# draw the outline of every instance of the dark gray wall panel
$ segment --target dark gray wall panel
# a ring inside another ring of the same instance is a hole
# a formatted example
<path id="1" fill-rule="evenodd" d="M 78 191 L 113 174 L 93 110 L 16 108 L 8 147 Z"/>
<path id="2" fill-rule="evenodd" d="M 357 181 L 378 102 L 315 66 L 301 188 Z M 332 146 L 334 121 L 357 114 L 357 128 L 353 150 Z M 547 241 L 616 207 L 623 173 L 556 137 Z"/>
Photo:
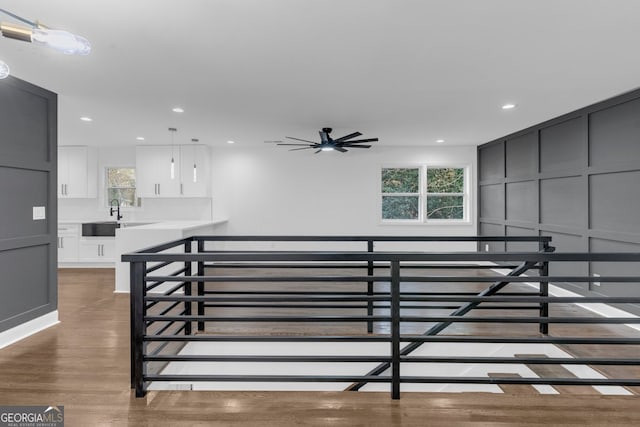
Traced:
<path id="1" fill-rule="evenodd" d="M 47 142 L 48 138 L 49 119 L 48 100 L 39 93 L 23 85 L 6 84 L 0 84 L 0 130 L 2 134 L 2 144 L 0 144 L 0 158 L 7 160 L 21 160 L 25 158 L 44 162 L 49 161 L 50 153 Z"/>
<path id="2" fill-rule="evenodd" d="M 0 332 L 4 331 L 55 311 L 57 307 L 57 249 L 56 245 L 57 221 L 57 95 L 11 76 L 0 82 L 0 199 L 0 302 Z M 46 220 L 33 220 L 33 209 L 36 205 L 45 207 Z"/>
<path id="3" fill-rule="evenodd" d="M 640 234 L 640 171 L 630 171 L 617 173 L 593 175 L 589 180 L 589 190 L 590 197 L 589 206 L 591 229 L 622 232 L 631 231 Z"/>
<path id="4" fill-rule="evenodd" d="M 501 236 L 505 234 L 504 230 L 504 226 L 490 223 L 479 223 L 479 231 L 480 235 L 489 236 Z M 489 251 L 493 252 L 504 251 L 505 249 L 504 243 L 500 242 L 480 242 L 479 249 L 481 251 Z"/>
<path id="5" fill-rule="evenodd" d="M 537 198 L 536 181 L 525 181 L 523 182 L 508 183 L 506 186 L 506 216 L 508 220 L 528 222 L 537 222 Z"/>
<path id="6" fill-rule="evenodd" d="M 495 181 L 504 178 L 504 148 L 502 143 L 498 144 L 493 144 L 482 147 L 479 151 L 479 161 L 482 166 L 480 169 L 479 178 L 480 181 Z"/>
<path id="7" fill-rule="evenodd" d="M 604 166 L 640 158 L 640 99 L 633 100 L 609 107 L 590 114 L 589 122 L 590 165 L 595 166 Z"/>
<path id="8" fill-rule="evenodd" d="M 544 224 L 562 225 L 572 227 L 586 227 L 587 213 L 585 209 L 586 203 L 586 192 L 582 190 L 584 186 L 581 177 L 568 177 L 566 178 L 544 179 L 540 181 L 540 222 Z"/>
<path id="9" fill-rule="evenodd" d="M 528 242 L 507 242 L 507 251 L 539 251 L 538 243 Z M 506 234 L 509 236 L 537 236 L 538 233 L 535 229 L 529 228 L 510 226 L 506 226 Z"/>
<path id="10" fill-rule="evenodd" d="M 47 304 L 49 300 L 48 288 L 42 285 L 48 282 L 47 269 L 42 267 L 48 265 L 49 249 L 47 245 L 10 250 L 0 251 L 0 271 L 2 278 L 0 285 L 0 311 L 5 319 L 27 312 Z"/>
<path id="11" fill-rule="evenodd" d="M 0 239 L 48 234 L 48 220 L 32 220 L 33 206 L 48 206 L 48 182 L 49 172 L 3 167 L 0 171 L 0 194 L 5 195 L 0 206 Z M 15 191 L 17 183 L 19 183 L 21 191 Z"/>
<path id="12" fill-rule="evenodd" d="M 506 141 L 506 176 L 509 178 L 529 178 L 533 176 L 537 173 L 537 163 L 538 159 L 537 150 L 537 132 L 532 132 Z"/>
<path id="13" fill-rule="evenodd" d="M 581 118 L 574 118 L 574 119 L 544 128 L 540 132 L 540 172 L 549 172 L 573 170 L 579 169 L 585 162 L 584 156 L 586 155 L 585 144 L 586 135 L 583 129 Z"/>
<path id="14" fill-rule="evenodd" d="M 504 219 L 504 188 L 503 184 L 493 184 L 491 185 L 484 185 L 480 187 L 480 197 L 482 201 L 480 212 L 480 218 L 489 218 Z"/>

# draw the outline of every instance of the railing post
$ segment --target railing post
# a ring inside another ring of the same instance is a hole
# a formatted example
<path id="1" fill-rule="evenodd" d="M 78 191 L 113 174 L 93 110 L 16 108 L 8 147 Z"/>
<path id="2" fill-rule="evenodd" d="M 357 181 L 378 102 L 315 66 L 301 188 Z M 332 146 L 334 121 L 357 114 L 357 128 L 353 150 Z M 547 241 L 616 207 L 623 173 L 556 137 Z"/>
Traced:
<path id="1" fill-rule="evenodd" d="M 546 280 L 544 281 L 540 281 L 539 288 L 539 295 L 544 298 L 549 297 L 549 284 Z M 539 314 L 541 318 L 549 318 L 549 303 L 545 301 L 540 303 L 540 314 Z M 543 261 L 541 271 L 540 269 L 540 274 L 545 277 L 549 275 L 549 268 L 548 261 Z M 541 322 L 539 326 L 540 333 L 547 335 L 549 331 L 549 324 Z"/>
<path id="2" fill-rule="evenodd" d="M 367 275 L 372 278 L 374 274 L 374 264 L 372 260 L 367 260 Z M 373 296 L 374 290 L 374 283 L 371 279 L 367 283 L 367 296 L 370 298 Z M 367 316 L 372 316 L 374 313 L 374 304 L 373 300 L 369 299 L 367 302 Z M 367 240 L 367 249 L 368 253 L 373 253 L 374 249 L 374 244 L 373 240 Z M 373 330 L 373 322 L 369 320 L 367 323 L 367 332 L 372 334 Z"/>
<path id="3" fill-rule="evenodd" d="M 205 312 L 205 304 L 203 300 L 199 300 L 197 304 L 197 312 L 198 316 L 204 316 Z M 205 282 L 200 280 L 197 283 L 197 287 L 198 297 L 200 298 L 204 297 L 204 288 Z M 204 265 L 204 261 L 198 261 L 197 268 L 197 275 L 200 277 L 204 276 L 205 272 Z M 199 255 L 204 251 L 204 240 L 198 240 L 197 245 L 197 251 Z M 202 321 L 198 321 L 197 326 L 198 331 L 204 331 L 205 327 L 205 323 Z"/>
<path id="4" fill-rule="evenodd" d="M 394 259 L 391 263 L 391 280 L 390 284 L 391 296 L 391 300 L 390 304 L 391 310 L 391 391 L 392 399 L 400 399 L 400 262 Z"/>
<path id="5" fill-rule="evenodd" d="M 145 373 L 144 352 L 145 347 L 144 338 L 146 327 L 144 318 L 146 311 L 145 291 L 146 285 L 145 280 L 146 262 L 131 262 L 130 267 L 131 286 L 130 295 L 132 302 L 131 328 L 132 332 L 131 344 L 132 362 L 131 368 L 132 372 L 132 385 L 135 390 L 136 397 L 144 397 L 146 393 L 146 385 L 144 379 Z"/>
<path id="6" fill-rule="evenodd" d="M 184 281 L 184 296 L 192 296 L 192 281 Z M 192 301 L 185 301 L 184 306 L 184 312 L 186 316 L 190 316 L 192 313 Z M 185 262 L 185 276 L 192 276 L 192 264 L 190 260 Z M 192 324 L 190 320 L 185 323 L 185 335 L 192 335 Z M 190 240 L 185 243 L 184 250 L 185 254 L 192 252 L 192 241 Z"/>

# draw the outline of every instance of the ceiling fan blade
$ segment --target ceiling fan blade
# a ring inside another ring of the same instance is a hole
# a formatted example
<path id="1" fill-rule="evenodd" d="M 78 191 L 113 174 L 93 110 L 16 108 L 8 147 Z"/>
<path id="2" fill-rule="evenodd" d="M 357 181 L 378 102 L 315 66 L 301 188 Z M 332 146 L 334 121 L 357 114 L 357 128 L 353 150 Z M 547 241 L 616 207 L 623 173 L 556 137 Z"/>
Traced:
<path id="1" fill-rule="evenodd" d="M 355 145 L 343 144 L 345 145 L 341 145 L 341 147 L 356 148 L 369 148 L 372 146 L 370 145 Z"/>
<path id="2" fill-rule="evenodd" d="M 286 136 L 285 138 L 301 141 L 311 143 L 316 144 L 316 142 L 298 138 Z"/>
<path id="3" fill-rule="evenodd" d="M 357 143 L 372 142 L 378 141 L 378 138 L 370 138 L 366 139 L 356 140 L 350 141 L 346 141 L 351 144 L 353 143 Z"/>
<path id="4" fill-rule="evenodd" d="M 316 154 L 317 154 L 321 152 L 322 150 L 323 149 L 318 149 L 318 150 L 313 153 Z"/>
<path id="5" fill-rule="evenodd" d="M 287 151 L 294 151 L 310 149 L 315 148 L 312 146 L 306 146 L 308 147 L 298 148 L 290 149 Z"/>
<path id="6" fill-rule="evenodd" d="M 349 139 L 357 137 L 363 135 L 359 132 L 354 132 L 354 133 L 347 135 L 337 139 L 334 139 L 335 142 L 340 142 L 345 141 Z"/>
<path id="7" fill-rule="evenodd" d="M 334 149 L 342 153 L 344 153 L 348 151 L 348 150 L 345 149 L 337 146 L 335 147 L 334 148 Z"/>
<path id="8" fill-rule="evenodd" d="M 264 141 L 264 143 L 281 143 L 284 141 L 278 140 L 271 140 L 267 141 Z"/>
<path id="9" fill-rule="evenodd" d="M 330 141 L 329 134 L 326 132 L 322 130 L 318 132 L 321 138 L 322 143 L 327 143 Z"/>
<path id="10" fill-rule="evenodd" d="M 313 144 L 309 144 L 293 143 L 279 143 L 276 145 L 283 146 L 309 146 Z"/>

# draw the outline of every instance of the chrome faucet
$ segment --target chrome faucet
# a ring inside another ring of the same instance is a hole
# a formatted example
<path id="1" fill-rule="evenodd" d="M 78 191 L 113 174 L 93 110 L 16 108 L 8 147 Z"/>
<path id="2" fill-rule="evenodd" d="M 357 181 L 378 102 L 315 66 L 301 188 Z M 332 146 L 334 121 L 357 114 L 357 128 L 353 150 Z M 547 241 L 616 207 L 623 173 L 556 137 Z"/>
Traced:
<path id="1" fill-rule="evenodd" d="M 112 216 L 114 215 L 114 211 L 113 202 L 115 201 L 117 205 L 117 207 L 115 211 L 117 213 L 116 217 L 117 221 L 118 221 L 124 217 L 120 214 L 120 203 L 119 199 L 112 199 L 110 202 L 110 216 Z"/>

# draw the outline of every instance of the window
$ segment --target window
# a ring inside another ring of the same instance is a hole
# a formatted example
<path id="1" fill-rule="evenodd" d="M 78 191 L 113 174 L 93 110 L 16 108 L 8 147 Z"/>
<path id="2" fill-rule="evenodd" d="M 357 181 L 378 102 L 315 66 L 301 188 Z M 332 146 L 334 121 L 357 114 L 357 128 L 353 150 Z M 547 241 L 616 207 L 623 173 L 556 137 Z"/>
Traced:
<path id="1" fill-rule="evenodd" d="M 110 205 L 112 200 L 118 200 L 121 207 L 131 207 L 135 206 L 136 198 L 136 191 L 135 168 L 106 168 L 106 181 L 107 195 L 106 199 L 107 205 Z"/>
<path id="2" fill-rule="evenodd" d="M 442 167 L 420 166 L 416 167 L 382 168 L 381 175 L 381 217 L 383 221 L 406 222 L 414 222 L 463 221 L 467 220 L 468 185 L 466 179 L 466 167 Z"/>

